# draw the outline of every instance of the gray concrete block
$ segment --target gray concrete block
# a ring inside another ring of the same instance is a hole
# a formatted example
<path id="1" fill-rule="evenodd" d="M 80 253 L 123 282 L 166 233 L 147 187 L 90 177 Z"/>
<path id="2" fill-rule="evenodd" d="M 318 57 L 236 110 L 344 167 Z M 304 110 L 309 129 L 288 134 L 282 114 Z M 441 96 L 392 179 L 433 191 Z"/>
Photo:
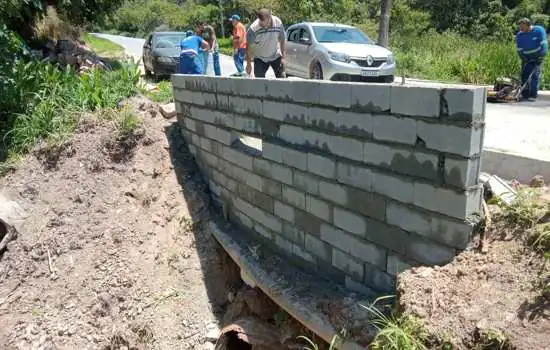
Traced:
<path id="1" fill-rule="evenodd" d="M 462 220 L 467 218 L 473 214 L 480 214 L 481 210 L 482 192 L 482 185 L 465 190 L 454 190 L 437 187 L 426 183 L 416 182 L 414 185 L 414 204 L 419 207 L 423 208 Z"/>
<path id="2" fill-rule="evenodd" d="M 392 86 L 385 84 L 353 84 L 351 88 L 351 103 L 354 108 L 370 112 L 375 112 L 390 111 L 390 106 L 391 92 Z"/>
<path id="3" fill-rule="evenodd" d="M 440 96 L 441 90 L 437 87 L 403 85 L 393 85 L 391 91 L 391 113 L 409 116 L 417 116 L 424 117 L 439 118 L 440 114 Z"/>
<path id="4" fill-rule="evenodd" d="M 280 199 L 282 198 L 282 186 L 280 182 L 269 179 L 263 178 L 264 184 L 262 189 L 262 193 L 263 192 L 275 198 Z"/>
<path id="5" fill-rule="evenodd" d="M 292 224 L 291 224 L 287 222 L 283 222 L 283 228 L 282 235 L 288 240 L 299 246 L 303 247 L 305 244 L 305 232 L 301 229 Z"/>
<path id="6" fill-rule="evenodd" d="M 254 158 L 253 165 L 254 172 L 258 174 L 281 182 L 292 186 L 293 180 L 293 176 L 292 169 L 283 165 L 276 163 L 263 159 L 258 158 Z"/>
<path id="7" fill-rule="evenodd" d="M 285 103 L 284 116 L 284 120 L 294 122 L 292 123 L 306 124 L 309 117 L 309 110 L 307 106 L 290 103 Z"/>
<path id="8" fill-rule="evenodd" d="M 335 124 L 341 132 L 354 135 L 359 135 L 365 137 L 371 136 L 373 132 L 374 127 L 373 122 L 373 115 L 370 113 L 362 113 L 344 110 L 340 110 L 336 115 L 338 122 Z"/>
<path id="9" fill-rule="evenodd" d="M 218 102 L 217 97 L 215 93 L 202 92 L 201 94 L 200 92 L 200 102 L 195 99 L 194 102 L 195 104 L 202 105 L 209 108 L 214 109 L 218 108 Z M 198 95 L 197 94 L 193 97 L 197 97 Z"/>
<path id="10" fill-rule="evenodd" d="M 232 111 L 232 105 L 231 100 L 233 96 L 227 95 L 218 94 L 217 97 L 217 106 L 218 110 L 223 111 Z"/>
<path id="11" fill-rule="evenodd" d="M 386 268 L 386 249 L 360 240 L 350 234 L 331 226 L 327 224 L 322 224 L 320 233 L 321 235 L 321 240 L 362 261 L 370 263 L 384 269 Z"/>
<path id="12" fill-rule="evenodd" d="M 291 94 L 289 95 L 292 101 L 301 103 L 316 104 L 320 104 L 320 82 L 312 80 L 291 80 L 287 81 L 288 90 Z"/>
<path id="13" fill-rule="evenodd" d="M 373 137 L 378 140 L 386 141 L 397 142 L 409 145 L 415 145 L 417 139 L 416 124 L 416 120 L 412 118 L 392 116 L 392 115 L 375 115 L 373 117 Z"/>
<path id="14" fill-rule="evenodd" d="M 479 175 L 481 170 L 481 158 L 457 159 L 446 156 L 445 159 L 445 183 L 463 188 L 467 188 L 478 184 Z"/>
<path id="15" fill-rule="evenodd" d="M 195 92 L 183 89 L 175 89 L 174 92 L 174 97 L 175 101 L 185 103 L 193 103 L 193 99 L 194 93 Z"/>
<path id="16" fill-rule="evenodd" d="M 234 140 L 233 135 L 228 131 L 224 129 L 213 126 L 208 124 L 204 124 L 204 128 L 205 136 L 215 140 L 228 146 L 231 145 Z"/>
<path id="17" fill-rule="evenodd" d="M 345 108 L 350 108 L 351 104 L 351 91 L 354 84 L 348 83 L 340 83 L 328 81 L 320 81 L 318 86 L 319 90 L 320 104 L 332 107 Z"/>
<path id="18" fill-rule="evenodd" d="M 394 202 L 388 202 L 386 210 L 387 223 L 399 227 L 406 231 L 415 233 L 426 238 L 460 249 L 464 249 L 470 241 L 472 236 L 473 226 L 465 221 L 454 220 L 450 218 L 416 209 Z"/>
<path id="19" fill-rule="evenodd" d="M 358 161 L 361 161 L 363 158 L 363 143 L 355 139 L 345 137 L 337 136 L 330 136 L 328 147 L 331 152 L 342 157 Z"/>
<path id="20" fill-rule="evenodd" d="M 332 265 L 336 268 L 342 271 L 350 276 L 354 279 L 359 280 L 363 280 L 364 274 L 364 270 L 363 263 L 349 255 L 343 252 L 333 248 L 332 255 Z"/>
<path id="21" fill-rule="evenodd" d="M 320 228 L 323 221 L 319 218 L 305 211 L 297 209 L 295 211 L 295 226 L 299 228 L 312 235 L 319 236 Z"/>
<path id="22" fill-rule="evenodd" d="M 371 288 L 367 286 L 362 282 L 358 282 L 353 280 L 351 277 L 347 276 L 345 278 L 345 288 L 353 292 L 367 296 L 375 296 L 379 294 L 376 291 Z"/>
<path id="23" fill-rule="evenodd" d="M 363 161 L 368 164 L 383 167 L 402 174 L 418 176 L 426 179 L 435 180 L 439 178 L 438 162 L 439 160 L 438 155 L 425 152 L 418 150 L 403 149 L 371 142 L 365 142 L 363 146 Z"/>
<path id="24" fill-rule="evenodd" d="M 330 158 L 311 153 L 308 153 L 307 158 L 307 170 L 310 172 L 323 177 L 331 179 L 334 179 L 336 175 L 336 165 L 335 160 Z"/>
<path id="25" fill-rule="evenodd" d="M 350 232 L 361 237 L 365 237 L 367 228 L 365 218 L 361 216 L 344 209 L 337 207 L 333 207 L 333 219 L 334 225 L 348 232 Z"/>
<path id="26" fill-rule="evenodd" d="M 376 171 L 372 171 L 372 191 L 405 203 L 412 203 L 414 199 L 414 186 L 412 180 L 395 175 L 396 176 Z"/>
<path id="27" fill-rule="evenodd" d="M 292 167 L 305 171 L 306 171 L 307 167 L 307 153 L 299 151 L 268 142 L 264 140 L 262 146 L 262 154 L 264 158 Z"/>
<path id="28" fill-rule="evenodd" d="M 235 92 L 233 81 L 236 80 L 231 77 L 217 77 L 215 80 L 215 85 L 217 94 L 231 94 Z"/>
<path id="29" fill-rule="evenodd" d="M 309 174 L 300 171 L 294 170 L 293 173 L 293 186 L 298 189 L 307 193 L 314 194 L 319 194 L 319 179 Z"/>
<path id="30" fill-rule="evenodd" d="M 294 223 L 295 219 L 294 210 L 294 208 L 283 203 L 279 201 L 275 200 L 274 203 L 274 214 L 279 217 L 289 222 Z"/>
<path id="31" fill-rule="evenodd" d="M 254 225 L 253 230 L 260 234 L 264 238 L 268 240 L 274 240 L 274 239 L 276 235 L 270 230 L 260 224 L 256 223 L 254 223 Z"/>
<path id="32" fill-rule="evenodd" d="M 459 88 L 446 88 L 442 90 L 443 110 L 443 114 L 453 120 L 470 121 L 484 118 L 487 90 L 485 87 L 468 87 L 464 86 Z"/>
<path id="33" fill-rule="evenodd" d="M 232 78 L 233 89 L 232 93 L 238 92 L 237 93 L 242 96 L 253 97 L 257 98 L 257 97 L 261 98 L 265 97 L 267 91 L 266 80 L 262 79 L 244 79 Z"/>
<path id="34" fill-rule="evenodd" d="M 418 121 L 417 128 L 418 137 L 424 141 L 426 147 L 432 149 L 442 152 L 450 153 L 468 157 L 481 154 L 483 139 L 483 127 L 461 127 L 453 125 L 449 125 L 432 123 L 427 123 L 422 121 Z"/>
<path id="35" fill-rule="evenodd" d="M 389 253 L 387 259 L 387 271 L 390 275 L 395 276 L 399 275 L 400 273 L 413 267 L 414 266 L 410 263 L 404 260 L 402 257 L 392 253 Z"/>
<path id="36" fill-rule="evenodd" d="M 331 205 L 326 202 L 319 199 L 311 195 L 307 194 L 306 197 L 306 211 L 315 216 L 324 220 L 328 222 L 332 222 L 332 209 Z"/>
<path id="37" fill-rule="evenodd" d="M 186 118 L 184 121 L 185 125 L 185 128 L 193 132 L 196 132 L 196 124 L 195 120 L 190 118 Z"/>
<path id="38" fill-rule="evenodd" d="M 263 112 L 263 104 L 261 99 L 254 98 L 234 97 L 234 96 L 229 98 L 230 109 L 238 113 L 254 116 L 262 116 Z"/>
<path id="39" fill-rule="evenodd" d="M 369 264 L 365 264 L 364 281 L 366 285 L 370 286 L 376 290 L 385 293 L 394 293 L 396 289 L 396 280 L 395 276 L 393 276 L 381 270 L 377 267 Z"/>
<path id="40" fill-rule="evenodd" d="M 265 99 L 272 100 L 289 100 L 292 93 L 289 88 L 288 81 L 282 80 L 272 79 L 266 81 L 266 94 Z"/>
<path id="41" fill-rule="evenodd" d="M 379 246 L 404 255 L 406 253 L 408 244 L 410 237 L 409 233 L 397 227 L 389 225 L 383 222 L 366 218 L 367 232 L 365 237 L 367 241 L 374 243 Z"/>
<path id="42" fill-rule="evenodd" d="M 289 204 L 297 208 L 301 209 L 305 209 L 306 207 L 305 193 L 302 192 L 294 189 L 292 187 L 286 186 L 282 186 L 282 199 Z"/>
<path id="43" fill-rule="evenodd" d="M 250 229 L 253 229 L 254 225 L 252 221 L 248 216 L 243 213 L 239 211 L 236 211 L 235 214 L 240 224 Z"/>
<path id="44" fill-rule="evenodd" d="M 300 246 L 293 244 L 292 246 L 293 254 L 298 257 L 302 259 L 311 263 L 316 263 L 316 260 L 313 255 L 312 255 L 300 247 Z"/>
<path id="45" fill-rule="evenodd" d="M 218 196 L 221 194 L 221 190 L 220 186 L 217 185 L 214 181 L 210 180 L 209 183 L 209 188 L 212 193 Z"/>
<path id="46" fill-rule="evenodd" d="M 348 201 L 346 207 L 358 213 L 360 213 L 366 216 L 383 221 L 385 220 L 386 197 L 381 196 L 375 193 L 362 191 L 362 190 L 351 188 L 347 188 L 348 194 Z"/>
<path id="47" fill-rule="evenodd" d="M 332 247 L 328 244 L 313 236 L 306 233 L 305 238 L 305 249 L 312 254 L 323 260 L 327 262 L 331 262 L 332 258 Z"/>
<path id="48" fill-rule="evenodd" d="M 371 169 L 363 166 L 356 165 L 339 160 L 337 163 L 336 176 L 337 181 L 341 183 L 353 186 L 361 189 L 368 190 L 372 190 L 372 185 L 373 177 Z"/>
<path id="49" fill-rule="evenodd" d="M 247 202 L 263 210 L 268 213 L 273 214 L 274 212 L 274 202 L 273 198 L 266 194 L 262 192 L 256 190 L 242 183 L 238 184 L 237 192 L 238 196 Z"/>
<path id="50" fill-rule="evenodd" d="M 275 240 L 275 244 L 281 249 L 285 251 L 287 253 L 292 255 L 293 253 L 293 244 L 289 241 L 288 241 L 281 236 L 279 235 L 274 235 Z"/>
<path id="51" fill-rule="evenodd" d="M 282 224 L 281 220 L 269 214 L 245 201 L 239 198 L 235 198 L 234 201 L 235 207 L 243 213 L 247 213 L 250 218 L 266 227 L 271 230 L 278 233 L 282 233 Z"/>
<path id="52" fill-rule="evenodd" d="M 311 125 L 324 130 L 328 130 L 335 131 L 340 123 L 340 118 L 338 112 L 334 110 L 328 108 L 317 106 L 311 106 L 306 108 L 306 112 L 304 115 L 306 118 L 305 122 L 307 125 Z M 293 120 L 297 121 L 303 115 L 299 114 Z"/>
<path id="53" fill-rule="evenodd" d="M 408 249 L 408 257 L 423 264 L 432 265 L 444 265 L 450 262 L 454 258 L 457 253 L 454 249 L 439 244 L 432 241 L 425 240 L 419 237 L 418 238 L 412 239 Z"/>
<path id="54" fill-rule="evenodd" d="M 286 103 L 282 102 L 270 100 L 265 100 L 263 103 L 263 117 L 274 120 L 279 121 L 284 121 L 286 117 Z"/>
<path id="55" fill-rule="evenodd" d="M 210 153 L 206 152 L 205 151 L 203 155 L 207 164 L 213 169 L 217 168 L 219 160 L 220 159 Z"/>
<path id="56" fill-rule="evenodd" d="M 222 153 L 223 158 L 245 169 L 249 170 L 253 170 L 253 157 L 246 154 L 240 151 L 230 148 L 232 147 L 227 147 L 223 146 Z"/>
<path id="57" fill-rule="evenodd" d="M 348 195 L 347 188 L 341 185 L 327 182 L 323 181 L 319 181 L 319 193 L 321 197 L 330 201 L 337 204 L 344 205 L 348 204 Z"/>
<path id="58" fill-rule="evenodd" d="M 196 134 L 192 134 L 191 141 L 191 143 L 195 146 L 199 146 L 200 144 L 200 136 Z"/>
<path id="59" fill-rule="evenodd" d="M 231 115 L 231 119 L 230 119 L 233 123 L 232 125 L 228 125 L 233 129 L 253 134 L 261 134 L 262 130 L 261 124 L 259 119 L 255 118 L 248 118 L 240 116 L 235 115 Z"/>
<path id="60" fill-rule="evenodd" d="M 189 145 L 188 146 L 189 150 L 191 154 L 195 157 L 196 157 L 197 153 L 197 147 L 191 144 Z"/>
<path id="61" fill-rule="evenodd" d="M 176 113 L 177 114 L 181 114 L 185 111 L 184 110 L 182 103 L 176 101 L 174 102 Z"/>

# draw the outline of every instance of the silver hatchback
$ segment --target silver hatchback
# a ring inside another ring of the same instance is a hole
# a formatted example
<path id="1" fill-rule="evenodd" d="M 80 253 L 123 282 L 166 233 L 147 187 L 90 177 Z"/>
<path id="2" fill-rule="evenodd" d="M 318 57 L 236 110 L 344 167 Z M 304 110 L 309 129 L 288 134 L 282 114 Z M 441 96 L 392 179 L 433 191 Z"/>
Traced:
<path id="1" fill-rule="evenodd" d="M 364 33 L 355 27 L 340 24 L 304 22 L 290 26 L 287 30 L 287 40 L 285 52 L 285 67 L 288 75 L 305 78 L 346 81 L 362 81 L 393 82 L 396 69 L 396 62 L 392 52 L 378 45 Z"/>

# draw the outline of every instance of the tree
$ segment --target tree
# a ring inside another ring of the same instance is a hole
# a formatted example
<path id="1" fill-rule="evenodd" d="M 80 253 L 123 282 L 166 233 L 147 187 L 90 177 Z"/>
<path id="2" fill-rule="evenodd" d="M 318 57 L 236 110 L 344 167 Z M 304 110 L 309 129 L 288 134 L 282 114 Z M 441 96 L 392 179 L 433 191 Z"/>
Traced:
<path id="1" fill-rule="evenodd" d="M 389 44 L 389 33 L 390 17 L 392 5 L 392 0 L 381 0 L 381 16 L 379 26 L 379 33 L 378 42 L 380 46 L 387 47 Z"/>

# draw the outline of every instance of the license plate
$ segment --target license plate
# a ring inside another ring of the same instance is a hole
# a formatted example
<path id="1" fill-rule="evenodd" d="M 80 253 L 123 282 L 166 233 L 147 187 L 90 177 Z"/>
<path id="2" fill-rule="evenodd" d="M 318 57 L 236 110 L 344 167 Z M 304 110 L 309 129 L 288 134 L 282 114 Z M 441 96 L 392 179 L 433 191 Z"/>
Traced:
<path id="1" fill-rule="evenodd" d="M 366 77 L 375 77 L 379 76 L 379 72 L 377 71 L 376 71 L 365 70 L 361 71 L 361 76 Z"/>

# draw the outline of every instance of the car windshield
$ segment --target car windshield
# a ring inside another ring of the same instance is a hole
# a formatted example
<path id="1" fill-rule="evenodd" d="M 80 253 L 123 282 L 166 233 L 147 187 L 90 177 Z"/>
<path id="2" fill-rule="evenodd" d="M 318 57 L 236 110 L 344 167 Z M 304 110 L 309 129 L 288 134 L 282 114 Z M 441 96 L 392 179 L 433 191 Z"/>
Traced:
<path id="1" fill-rule="evenodd" d="M 318 42 L 323 43 L 348 43 L 369 44 L 373 43 L 371 39 L 365 34 L 359 30 L 355 28 L 342 27 L 332 26 L 314 26 L 313 29 Z"/>
<path id="2" fill-rule="evenodd" d="M 185 33 L 180 33 L 182 34 L 169 34 L 157 35 L 157 37 L 155 43 L 155 48 L 166 48 L 179 47 L 180 43 L 184 38 L 185 40 Z"/>

